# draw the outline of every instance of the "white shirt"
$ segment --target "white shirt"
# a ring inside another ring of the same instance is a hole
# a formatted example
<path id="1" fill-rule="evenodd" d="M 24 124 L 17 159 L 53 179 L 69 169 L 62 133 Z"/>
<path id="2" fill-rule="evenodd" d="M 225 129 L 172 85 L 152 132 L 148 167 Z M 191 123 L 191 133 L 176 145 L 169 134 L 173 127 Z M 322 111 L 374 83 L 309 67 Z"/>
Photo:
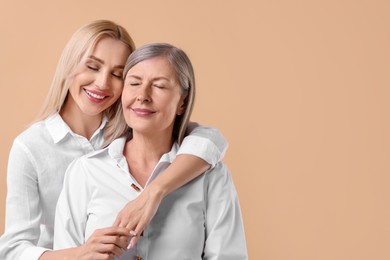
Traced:
<path id="1" fill-rule="evenodd" d="M 103 143 L 103 129 L 107 121 L 105 119 L 90 140 L 73 133 L 58 113 L 42 121 L 34 124 L 22 133 L 15 139 L 9 155 L 7 179 L 7 192 L 5 230 L 0 239 L 0 259 L 4 260 L 25 259 L 38 259 L 43 252 L 52 248 L 53 240 L 55 208 L 59 194 L 62 188 L 65 171 L 69 164 L 75 159 L 100 148 Z M 192 130 L 191 134 L 184 139 L 179 153 L 196 155 L 214 166 L 223 156 L 227 148 L 227 142 L 216 128 L 199 126 Z"/>
<path id="2" fill-rule="evenodd" d="M 120 259 L 134 259 L 136 255 L 149 260 L 158 259 L 171 260 L 184 259 L 218 259 L 233 260 L 248 259 L 244 231 L 238 198 L 229 171 L 223 163 L 218 163 L 215 167 L 166 197 L 162 202 L 155 216 L 138 241 L 137 248 L 126 252 Z M 127 162 L 122 152 L 127 139 L 121 138 L 116 140 L 107 148 L 82 157 L 71 164 L 66 173 L 63 190 L 58 201 L 56 212 L 54 240 L 54 249 L 61 249 L 82 245 L 96 229 L 111 226 L 115 220 L 117 214 L 127 202 L 136 198 L 143 189 L 131 175 L 128 170 Z M 150 176 L 147 185 L 169 166 L 174 159 L 178 151 L 178 146 L 176 143 L 170 152 L 163 155 Z M 137 186 L 140 190 L 134 189 L 132 184 Z"/>

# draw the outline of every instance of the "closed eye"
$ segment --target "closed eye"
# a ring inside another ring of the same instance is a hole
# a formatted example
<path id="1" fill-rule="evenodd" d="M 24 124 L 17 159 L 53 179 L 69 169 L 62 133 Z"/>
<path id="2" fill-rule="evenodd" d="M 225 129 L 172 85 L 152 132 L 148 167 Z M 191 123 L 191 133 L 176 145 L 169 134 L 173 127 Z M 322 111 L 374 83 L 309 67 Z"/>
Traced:
<path id="1" fill-rule="evenodd" d="M 112 73 L 113 76 L 117 78 L 122 79 L 123 75 L 122 74 Z"/>
<path id="2" fill-rule="evenodd" d="M 166 88 L 162 85 L 160 85 L 154 84 L 153 86 L 160 89 Z"/>
<path id="3" fill-rule="evenodd" d="M 87 64 L 87 68 L 94 71 L 98 71 L 99 69 L 99 68 L 94 66 L 88 65 Z"/>

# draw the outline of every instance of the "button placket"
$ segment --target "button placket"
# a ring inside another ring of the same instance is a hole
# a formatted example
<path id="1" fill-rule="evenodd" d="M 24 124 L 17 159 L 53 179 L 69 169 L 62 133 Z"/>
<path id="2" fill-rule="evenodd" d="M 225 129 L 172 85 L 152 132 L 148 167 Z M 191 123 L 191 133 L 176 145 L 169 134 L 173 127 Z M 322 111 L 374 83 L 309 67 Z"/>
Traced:
<path id="1" fill-rule="evenodd" d="M 118 168 L 119 168 L 126 173 L 129 177 L 131 183 L 130 185 L 135 191 L 140 192 L 143 190 L 136 184 L 136 182 L 129 172 L 122 168 L 120 164 L 118 163 L 116 164 Z"/>

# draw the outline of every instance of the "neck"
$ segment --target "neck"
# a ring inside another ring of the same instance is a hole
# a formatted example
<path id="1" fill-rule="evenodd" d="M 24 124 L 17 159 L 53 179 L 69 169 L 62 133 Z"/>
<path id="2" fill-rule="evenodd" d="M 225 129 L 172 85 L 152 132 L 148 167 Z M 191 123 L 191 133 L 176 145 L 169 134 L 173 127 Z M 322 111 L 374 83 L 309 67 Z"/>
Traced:
<path id="1" fill-rule="evenodd" d="M 76 104 L 69 104 L 69 100 L 67 100 L 60 112 L 62 118 L 68 125 L 73 132 L 79 135 L 83 136 L 89 140 L 90 140 L 93 134 L 100 125 L 102 121 L 102 114 L 92 116 L 84 114 L 79 108 Z"/>
<path id="2" fill-rule="evenodd" d="M 128 141 L 125 147 L 124 154 L 127 160 L 130 172 L 140 185 L 144 186 L 152 173 L 153 170 L 160 159 L 162 155 L 170 151 L 172 146 L 172 134 L 154 134 L 153 136 L 141 134 L 133 131 L 133 136 L 131 140 Z"/>

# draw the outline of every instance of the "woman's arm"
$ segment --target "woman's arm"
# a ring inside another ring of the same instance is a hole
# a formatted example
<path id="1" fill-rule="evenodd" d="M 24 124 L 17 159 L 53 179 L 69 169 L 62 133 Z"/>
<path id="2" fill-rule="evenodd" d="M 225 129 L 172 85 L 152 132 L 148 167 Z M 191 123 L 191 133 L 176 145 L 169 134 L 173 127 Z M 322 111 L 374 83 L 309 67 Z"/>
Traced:
<path id="1" fill-rule="evenodd" d="M 233 182 L 232 178 L 228 169 L 223 163 L 219 163 L 207 174 L 206 209 L 205 217 L 206 219 L 206 240 L 202 259 L 207 259 L 211 260 L 215 259 L 236 260 L 246 260 L 248 259 L 243 221 L 239 201 Z"/>
<path id="2" fill-rule="evenodd" d="M 42 214 L 41 210 L 38 186 L 38 175 L 34 158 L 30 151 L 20 140 L 16 139 L 11 148 L 8 162 L 7 179 L 7 189 L 6 212 L 5 231 L 0 240 L 0 259 L 36 259 L 47 249 L 36 246 L 40 235 L 40 219 Z"/>
<path id="3" fill-rule="evenodd" d="M 134 200 L 128 203 L 119 213 L 113 226 L 126 227 L 133 230 L 139 235 L 142 233 L 146 226 L 151 220 L 155 214 L 161 202 L 164 197 L 200 175 L 220 161 L 223 157 L 228 146 L 227 142 L 219 130 L 211 127 L 200 126 L 192 122 L 189 126 L 189 135 L 185 137 L 181 145 L 176 158 L 169 167 L 150 184 L 146 186 L 143 192 Z M 134 246 L 137 240 L 137 236 L 130 241 L 130 246 Z"/>
<path id="4" fill-rule="evenodd" d="M 129 234 L 129 230 L 125 228 L 117 227 L 108 227 L 110 228 L 97 229 L 91 236 L 86 243 L 82 245 L 77 247 L 58 250 L 49 250 L 44 252 L 38 260 L 50 260 L 54 259 L 61 260 L 71 260 L 76 259 L 80 260 L 101 259 L 106 259 L 107 255 L 110 259 L 114 260 L 114 256 L 120 257 L 123 253 L 123 249 L 127 247 L 127 241 Z"/>

